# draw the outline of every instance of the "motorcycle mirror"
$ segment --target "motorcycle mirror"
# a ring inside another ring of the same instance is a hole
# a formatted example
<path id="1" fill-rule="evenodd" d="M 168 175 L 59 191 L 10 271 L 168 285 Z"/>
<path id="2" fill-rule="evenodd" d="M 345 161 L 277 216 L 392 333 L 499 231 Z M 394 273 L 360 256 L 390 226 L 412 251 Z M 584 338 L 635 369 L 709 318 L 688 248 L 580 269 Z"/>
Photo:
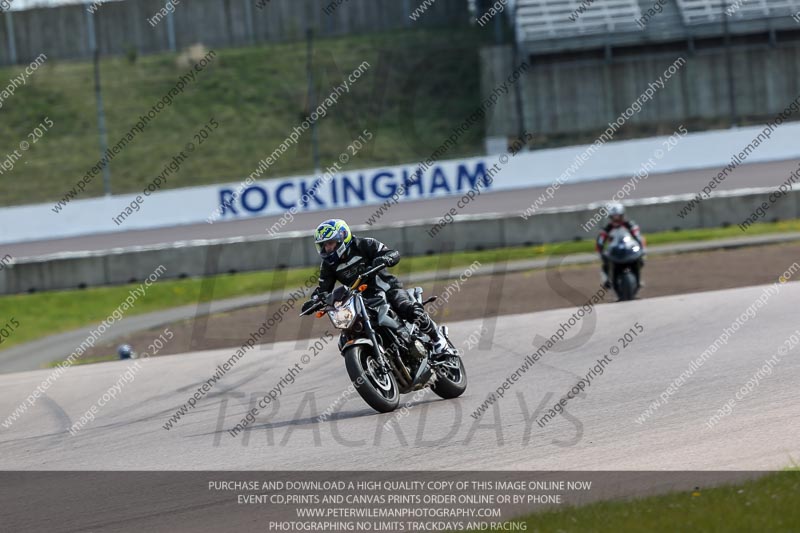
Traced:
<path id="1" fill-rule="evenodd" d="M 358 289 L 359 292 L 364 292 L 368 287 L 368 285 L 367 284 L 363 284 L 359 286 Z"/>

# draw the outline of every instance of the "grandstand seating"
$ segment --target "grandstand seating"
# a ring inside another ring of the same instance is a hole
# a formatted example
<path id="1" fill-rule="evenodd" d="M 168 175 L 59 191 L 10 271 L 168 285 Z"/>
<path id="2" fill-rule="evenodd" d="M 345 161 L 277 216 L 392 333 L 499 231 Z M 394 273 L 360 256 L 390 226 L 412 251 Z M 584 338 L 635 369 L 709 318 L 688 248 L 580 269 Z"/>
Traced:
<path id="1" fill-rule="evenodd" d="M 723 6 L 723 0 L 676 0 L 685 24 L 689 25 L 710 23 L 720 21 L 724 11 L 728 11 L 734 21 L 739 20 L 749 20 L 787 16 L 796 13 L 800 8 L 800 0 L 727 0 Z"/>
<path id="2" fill-rule="evenodd" d="M 641 17 L 638 0 L 517 0 L 517 23 L 518 35 L 522 40 L 532 40 L 560 38 L 593 34 L 613 33 L 619 31 L 634 31 L 638 30 L 635 20 Z M 577 11 L 583 4 L 585 11 L 578 13 Z"/>
<path id="3" fill-rule="evenodd" d="M 690 38 L 699 39 L 720 37 L 726 31 L 722 20 L 729 23 L 727 30 L 732 35 L 740 36 L 778 31 L 798 31 L 800 0 L 517 0 L 516 11 L 506 10 L 507 16 L 514 17 L 518 41 L 524 52 L 538 55 L 570 51 L 599 49 L 673 42 Z M 636 20 L 645 21 L 638 26 Z"/>

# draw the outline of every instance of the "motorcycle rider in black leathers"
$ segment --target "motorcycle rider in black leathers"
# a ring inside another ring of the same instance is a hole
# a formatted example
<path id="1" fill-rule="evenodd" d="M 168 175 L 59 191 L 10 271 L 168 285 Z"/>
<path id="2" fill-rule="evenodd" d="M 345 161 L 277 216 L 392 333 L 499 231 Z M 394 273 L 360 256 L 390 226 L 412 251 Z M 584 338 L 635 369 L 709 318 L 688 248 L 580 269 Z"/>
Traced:
<path id="1" fill-rule="evenodd" d="M 319 285 L 312 294 L 312 299 L 303 304 L 303 311 L 309 309 L 316 300 L 326 296 L 334 289 L 336 281 L 348 286 L 352 285 L 364 271 L 383 264 L 390 268 L 399 262 L 400 254 L 373 238 L 360 238 L 353 235 L 345 221 L 340 219 L 333 219 L 320 223 L 315 232 L 315 242 L 318 251 L 323 260 L 320 269 Z M 420 304 L 411 298 L 399 280 L 384 269 L 376 274 L 363 295 L 368 298 L 377 296 L 384 291 L 387 301 L 402 319 L 417 324 L 420 330 L 431 338 L 434 343 L 434 359 L 438 359 L 450 353 L 449 345 L 437 326 Z"/>

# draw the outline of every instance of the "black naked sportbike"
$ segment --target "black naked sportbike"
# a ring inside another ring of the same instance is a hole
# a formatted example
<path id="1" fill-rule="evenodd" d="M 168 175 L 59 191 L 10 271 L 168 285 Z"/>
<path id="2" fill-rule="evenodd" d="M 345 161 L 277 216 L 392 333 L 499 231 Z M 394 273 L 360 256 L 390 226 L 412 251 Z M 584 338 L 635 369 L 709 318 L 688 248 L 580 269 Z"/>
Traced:
<path id="1" fill-rule="evenodd" d="M 316 313 L 317 318 L 327 314 L 335 328 L 342 330 L 338 345 L 353 385 L 365 402 L 378 412 L 392 412 L 399 405 L 399 395 L 429 387 L 440 397 L 447 399 L 459 397 L 467 388 L 467 376 L 461 357 L 449 338 L 447 326 L 440 326 L 440 332 L 447 340 L 451 353 L 432 362 L 433 342 L 416 324 L 406 322 L 398 316 L 388 303 L 383 292 L 372 298 L 364 297 L 363 293 L 369 286 L 361 282 L 387 267 L 380 265 L 363 273 L 351 287 L 339 286 L 330 295 L 324 295 L 300 316 Z M 435 300 L 435 296 L 422 301 L 422 288 L 408 289 L 409 295 L 423 306 Z"/>

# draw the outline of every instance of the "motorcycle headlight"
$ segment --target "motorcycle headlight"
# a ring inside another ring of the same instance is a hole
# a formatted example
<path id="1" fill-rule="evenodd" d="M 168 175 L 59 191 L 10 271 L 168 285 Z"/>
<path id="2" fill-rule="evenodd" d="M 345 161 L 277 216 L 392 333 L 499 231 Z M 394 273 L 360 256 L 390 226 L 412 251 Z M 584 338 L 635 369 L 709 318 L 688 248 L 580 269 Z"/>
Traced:
<path id="1" fill-rule="evenodd" d="M 339 329 L 347 329 L 353 325 L 356 317 L 353 298 L 350 298 L 347 302 L 340 306 L 337 306 L 334 310 L 328 311 L 329 318 L 334 326 Z"/>

